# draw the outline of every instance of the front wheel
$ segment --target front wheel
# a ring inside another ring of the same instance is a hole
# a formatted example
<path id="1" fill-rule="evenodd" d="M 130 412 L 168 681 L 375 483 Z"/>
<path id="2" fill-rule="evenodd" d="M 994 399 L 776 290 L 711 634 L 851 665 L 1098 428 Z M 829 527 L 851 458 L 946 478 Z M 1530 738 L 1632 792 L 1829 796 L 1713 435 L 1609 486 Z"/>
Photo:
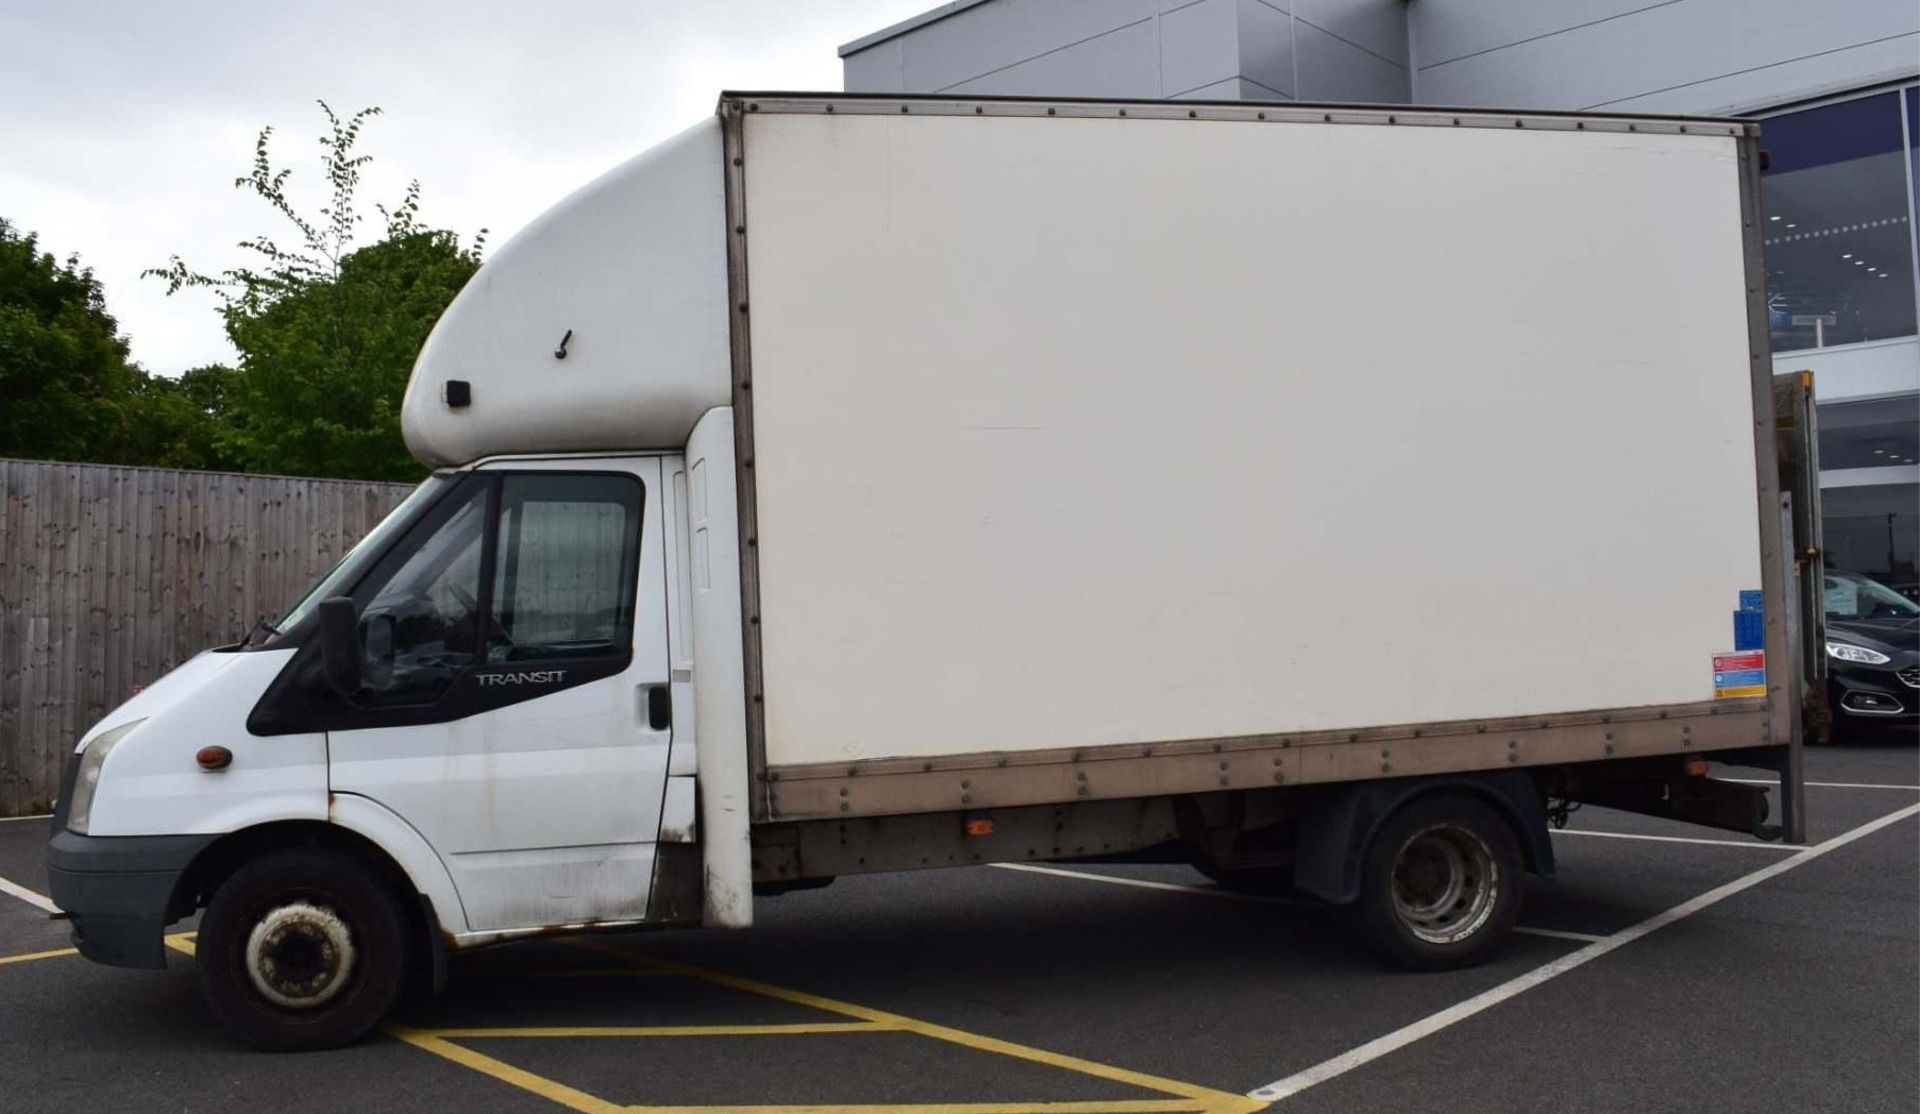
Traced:
<path id="1" fill-rule="evenodd" d="M 267 1051 L 302 1051 L 332 1048 L 352 1042 L 376 1025 L 395 999 L 403 975 L 404 917 L 397 898 L 380 878 L 350 858 L 309 849 L 272 853 L 241 868 L 217 890 L 207 908 L 195 944 L 198 978 L 204 1000 L 220 1025 L 241 1042 Z"/>
<path id="2" fill-rule="evenodd" d="M 1484 801 L 1457 793 L 1418 798 L 1390 816 L 1373 838 L 1365 859 L 1359 914 L 1371 943 L 1389 959 L 1414 970 L 1440 970 L 1470 966 L 1483 960 L 1506 936 L 1518 919 L 1523 865 L 1516 838 L 1506 821 Z"/>

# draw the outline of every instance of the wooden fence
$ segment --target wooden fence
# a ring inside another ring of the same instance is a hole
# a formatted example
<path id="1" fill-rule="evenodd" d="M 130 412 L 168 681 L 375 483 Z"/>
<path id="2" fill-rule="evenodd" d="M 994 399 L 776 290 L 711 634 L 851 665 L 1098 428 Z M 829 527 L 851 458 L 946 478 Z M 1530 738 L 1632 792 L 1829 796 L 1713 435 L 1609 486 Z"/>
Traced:
<path id="1" fill-rule="evenodd" d="M 354 543 L 410 491 L 406 485 L 10 460 L 0 459 L 0 786 L 0 817 L 47 812 L 68 754 L 85 730 L 129 695 L 204 648 L 237 641 L 258 621 L 280 616 Z"/>

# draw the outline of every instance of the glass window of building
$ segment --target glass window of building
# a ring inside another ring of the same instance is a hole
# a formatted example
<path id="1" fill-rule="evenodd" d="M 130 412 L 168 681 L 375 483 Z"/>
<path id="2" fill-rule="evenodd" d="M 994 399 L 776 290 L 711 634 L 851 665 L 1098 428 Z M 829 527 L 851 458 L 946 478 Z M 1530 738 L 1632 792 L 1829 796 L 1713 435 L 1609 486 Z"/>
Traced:
<path id="1" fill-rule="evenodd" d="M 1920 394 L 1895 397 L 1823 404 L 1818 413 L 1819 463 L 1822 471 L 1913 465 L 1920 461 Z"/>
<path id="2" fill-rule="evenodd" d="M 1899 89 L 1763 119 L 1761 141 L 1770 158 L 1763 179 L 1770 321 L 1774 350 L 1787 351 L 1915 335 L 1914 240 L 1909 199 L 1912 150 L 1903 125 L 1903 100 L 1913 92 Z"/>
<path id="3" fill-rule="evenodd" d="M 1905 100 L 1905 120 L 1910 168 L 1909 189 L 1910 193 L 1909 228 L 1916 259 L 1916 270 L 1920 272 L 1920 225 L 1911 220 L 1920 204 L 1920 85 L 1908 87 L 1904 92 Z"/>
<path id="4" fill-rule="evenodd" d="M 1827 404 L 1819 409 L 1819 451 L 1823 482 L 1821 494 L 1824 544 L 1829 567 L 1864 574 L 1916 598 L 1920 598 L 1920 568 L 1916 561 L 1920 547 L 1920 502 L 1915 485 L 1906 478 L 1920 459 L 1920 394 Z"/>
<path id="5" fill-rule="evenodd" d="M 1916 571 L 1916 538 L 1920 538 L 1920 510 L 1915 506 L 1913 485 L 1895 483 L 1823 488 L 1821 493 L 1824 549 L 1828 568 L 1861 573 L 1913 598 L 1920 599 L 1920 575 Z"/>

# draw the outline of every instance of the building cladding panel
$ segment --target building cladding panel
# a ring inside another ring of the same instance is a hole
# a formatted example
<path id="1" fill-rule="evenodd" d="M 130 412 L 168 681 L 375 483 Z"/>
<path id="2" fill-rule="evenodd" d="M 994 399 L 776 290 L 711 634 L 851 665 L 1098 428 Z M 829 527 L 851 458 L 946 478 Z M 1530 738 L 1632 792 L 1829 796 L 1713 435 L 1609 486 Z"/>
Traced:
<path id="1" fill-rule="evenodd" d="M 1295 25 L 1296 61 L 1296 79 L 1309 100 L 1406 103 L 1410 98 L 1410 74 L 1402 60 L 1390 59 L 1333 34 L 1301 18 Z"/>
<path id="2" fill-rule="evenodd" d="M 1105 0 L 959 0 L 842 48 L 848 91 L 1325 100 L 1706 114 L 1743 112 L 1914 75 L 1920 68 L 1920 4 L 1907 0 Z"/>
<path id="3" fill-rule="evenodd" d="M 1239 9 L 1246 0 L 1200 0 L 1182 7 L 1174 8 L 1141 25 L 1149 35 L 1157 29 L 1159 45 L 1159 84 L 1162 96 L 1177 97 L 1242 76 L 1237 48 Z"/>
<path id="4" fill-rule="evenodd" d="M 1410 93 L 1406 51 L 1407 19 L 1403 0 L 961 0 L 842 47 L 845 88 L 855 92 L 942 94 L 1101 96 L 1272 101 L 1302 98 L 1404 102 Z"/>
<path id="5" fill-rule="evenodd" d="M 1920 5 L 1903 0 L 1575 0 L 1414 0 L 1407 7 L 1419 100 L 1426 103 L 1557 109 L 1599 109 L 1706 114 L 1737 112 L 1912 75 L 1920 66 Z"/>
<path id="6" fill-rule="evenodd" d="M 1235 52 L 1241 80 L 1254 87 L 1249 94 L 1237 99 L 1258 100 L 1297 100 L 1295 33 L 1297 20 L 1291 12 L 1266 0 L 1237 0 L 1237 48 Z"/>
<path id="7" fill-rule="evenodd" d="M 991 70 L 983 75 L 942 85 L 938 92 L 954 94 L 1061 96 L 1069 88 L 1081 90 L 1079 97 L 1160 97 L 1158 86 L 1152 79 L 1157 48 L 1150 23 L 1143 21 L 1111 30 L 1032 58 Z"/>

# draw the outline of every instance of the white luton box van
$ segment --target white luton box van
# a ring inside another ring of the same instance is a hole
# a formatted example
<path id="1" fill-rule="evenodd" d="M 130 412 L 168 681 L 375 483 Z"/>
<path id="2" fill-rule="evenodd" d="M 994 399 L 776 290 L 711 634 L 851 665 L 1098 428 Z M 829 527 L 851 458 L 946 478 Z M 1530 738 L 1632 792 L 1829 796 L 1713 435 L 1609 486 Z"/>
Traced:
<path id="1" fill-rule="evenodd" d="M 377 1023 L 408 970 L 442 977 L 449 952 L 534 934 L 642 925 L 750 926 L 756 896 L 871 870 L 1092 857 L 1188 860 L 1227 886 L 1292 886 L 1354 911 L 1386 956 L 1418 969 L 1476 962 L 1516 923 L 1523 872 L 1551 873 L 1548 823 L 1583 801 L 1797 840 L 1801 701 L 1819 610 L 1797 619 L 1794 553 L 1812 563 L 1805 382 L 1771 382 L 1757 220 L 1758 131 L 1737 121 L 1337 107 L 724 94 L 716 117 L 605 174 L 501 247 L 448 309 L 421 353 L 405 397 L 404 433 L 431 476 L 279 622 L 189 661 L 104 718 L 75 747 L 49 847 L 52 892 L 87 957 L 130 967 L 162 966 L 164 926 L 201 911 L 196 964 L 211 1012 L 241 1040 L 281 1050 L 339 1045 Z M 1779 770 L 1783 805 L 1771 823 L 1765 789 L 1707 777 L 1707 758 Z"/>

